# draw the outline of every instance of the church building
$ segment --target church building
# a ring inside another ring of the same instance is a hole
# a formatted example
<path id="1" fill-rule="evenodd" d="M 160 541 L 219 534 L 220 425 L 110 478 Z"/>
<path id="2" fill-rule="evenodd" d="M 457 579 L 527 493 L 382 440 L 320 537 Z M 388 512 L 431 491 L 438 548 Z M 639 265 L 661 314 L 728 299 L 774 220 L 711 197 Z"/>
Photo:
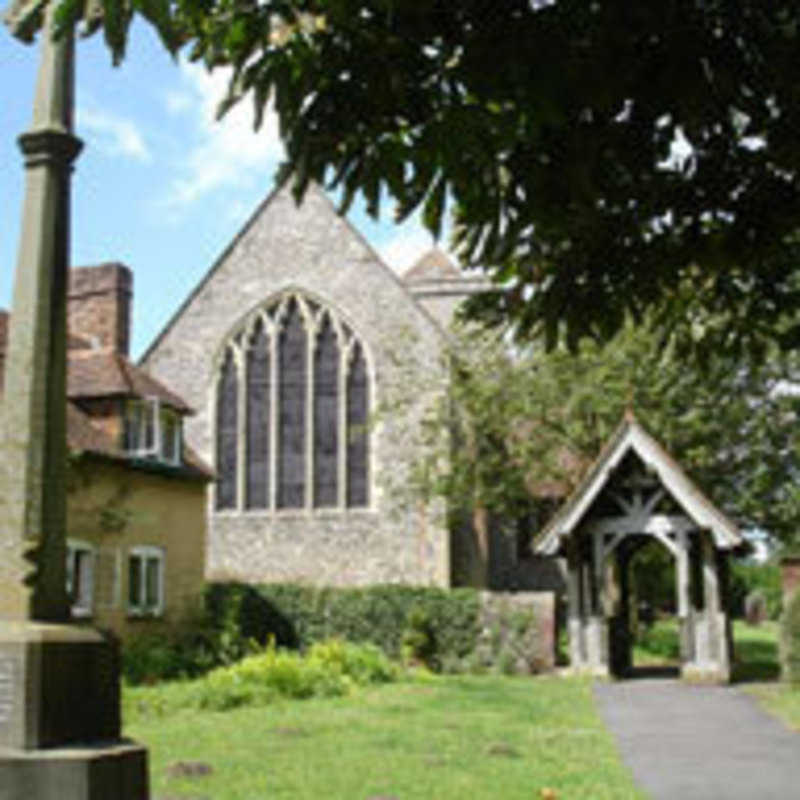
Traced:
<path id="1" fill-rule="evenodd" d="M 481 288 L 482 280 L 463 276 L 441 252 L 433 250 L 401 278 L 390 269 L 317 186 L 311 186 L 299 208 L 288 190 L 277 190 L 263 202 L 144 354 L 140 365 L 170 386 L 198 412 L 185 423 L 186 442 L 217 471 L 208 498 L 207 578 L 258 582 L 291 581 L 344 586 L 390 583 L 448 586 L 453 583 L 453 541 L 441 503 L 425 503 L 409 488 L 423 445 L 419 422 L 430 404 L 446 388 L 447 372 L 443 358 L 448 326 L 458 303 Z"/>

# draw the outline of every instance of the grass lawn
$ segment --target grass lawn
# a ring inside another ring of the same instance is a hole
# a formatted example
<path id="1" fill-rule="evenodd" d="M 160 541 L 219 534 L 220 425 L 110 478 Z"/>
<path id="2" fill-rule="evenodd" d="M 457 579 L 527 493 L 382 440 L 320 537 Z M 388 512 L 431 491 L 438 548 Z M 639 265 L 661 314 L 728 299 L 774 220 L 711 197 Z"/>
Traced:
<path id="1" fill-rule="evenodd" d="M 231 800 L 291 799 L 364 800 L 377 795 L 404 800 L 538 799 L 546 787 L 556 791 L 552 797 L 620 800 L 645 797 L 634 787 L 628 771 L 621 765 L 612 740 L 596 714 L 589 681 L 551 677 L 452 676 L 410 681 L 361 690 L 345 698 L 284 701 L 271 706 L 219 712 L 180 711 L 161 715 L 157 709 L 169 692 L 181 692 L 180 685 L 126 690 L 126 734 L 149 746 L 153 795 Z M 182 760 L 209 763 L 214 772 L 202 777 L 169 777 L 168 766 Z"/>
<path id="2" fill-rule="evenodd" d="M 748 691 L 756 697 L 763 707 L 785 722 L 790 727 L 800 732 L 800 688 L 774 681 L 779 676 L 778 653 L 778 623 L 768 623 L 760 628 L 751 628 L 747 645 L 749 656 L 749 663 L 755 666 L 749 670 L 752 680 L 759 682 L 747 687 Z"/>
<path id="3" fill-rule="evenodd" d="M 735 656 L 733 668 L 733 682 L 768 681 L 778 679 L 780 672 L 778 653 L 778 622 L 768 621 L 757 627 L 751 626 L 742 620 L 734 620 L 733 629 Z M 677 622 L 674 618 L 659 621 L 643 632 L 640 642 L 634 646 L 634 663 L 638 666 L 677 666 L 679 662 L 679 644 Z"/>
<path id="4" fill-rule="evenodd" d="M 791 728 L 800 732 L 800 687 L 791 687 L 787 684 L 775 683 L 761 683 L 748 687 L 748 691 L 756 696 L 763 707 L 785 722 Z"/>
<path id="5" fill-rule="evenodd" d="M 734 620 L 734 638 L 736 654 L 733 673 L 734 681 L 744 682 L 763 681 L 776 681 L 780 675 L 778 648 L 779 626 L 777 622 L 768 621 L 757 627 L 751 626 L 742 620 Z"/>

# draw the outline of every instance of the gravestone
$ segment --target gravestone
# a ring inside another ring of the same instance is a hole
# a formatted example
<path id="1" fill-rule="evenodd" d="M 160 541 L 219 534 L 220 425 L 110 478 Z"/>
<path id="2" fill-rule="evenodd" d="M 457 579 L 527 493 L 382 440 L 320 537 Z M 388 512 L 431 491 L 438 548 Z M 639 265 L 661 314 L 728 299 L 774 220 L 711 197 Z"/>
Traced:
<path id="1" fill-rule="evenodd" d="M 65 586 L 66 460 L 66 287 L 69 243 L 69 200 L 71 167 L 83 144 L 72 133 L 74 76 L 72 35 L 55 42 L 51 38 L 51 12 L 41 35 L 42 54 L 31 129 L 19 138 L 26 166 L 26 185 L 1 415 L 0 472 L 0 799 L 9 800 L 146 800 L 148 793 L 146 750 L 120 738 L 118 649 L 116 643 L 90 628 L 71 626 Z M 30 33 L 23 24 L 30 2 L 16 2 L 7 18 L 13 34 L 25 39 Z"/>
<path id="2" fill-rule="evenodd" d="M 782 594 L 783 608 L 787 606 L 791 597 L 800 587 L 800 556 L 792 554 L 783 556 L 780 561 Z"/>

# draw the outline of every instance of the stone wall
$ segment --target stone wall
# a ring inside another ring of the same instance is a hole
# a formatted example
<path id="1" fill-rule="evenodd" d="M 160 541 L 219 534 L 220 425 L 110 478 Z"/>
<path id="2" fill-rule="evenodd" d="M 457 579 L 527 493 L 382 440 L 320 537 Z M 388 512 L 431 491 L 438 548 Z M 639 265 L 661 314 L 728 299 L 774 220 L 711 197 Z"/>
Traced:
<path id="1" fill-rule="evenodd" d="M 553 670 L 555 664 L 556 642 L 556 602 L 553 592 L 519 592 L 513 593 L 481 592 L 481 632 L 474 656 L 479 664 L 484 663 L 496 670 L 512 674 L 534 674 Z"/>
<path id="2" fill-rule="evenodd" d="M 421 306 L 437 320 L 445 330 L 451 324 L 460 305 L 471 296 L 489 287 L 489 283 L 485 279 L 465 277 L 458 279 L 424 280 L 407 283 L 409 291 Z"/>
<path id="3" fill-rule="evenodd" d="M 185 424 L 186 441 L 209 463 L 215 463 L 213 414 L 215 387 L 223 348 L 253 310 L 294 290 L 333 310 L 364 344 L 371 369 L 374 426 L 370 433 L 372 491 L 369 509 L 214 512 L 212 495 L 208 500 L 209 530 L 207 572 L 210 577 L 264 582 L 298 580 L 321 584 L 347 585 L 383 582 L 447 585 L 450 578 L 449 541 L 442 514 L 421 507 L 407 489 L 409 474 L 419 454 L 419 418 L 442 389 L 445 377 L 440 359 L 443 331 L 346 221 L 338 216 L 324 192 L 312 186 L 299 209 L 288 191 L 278 191 L 263 204 L 188 299 L 143 358 L 143 366 L 199 412 Z"/>

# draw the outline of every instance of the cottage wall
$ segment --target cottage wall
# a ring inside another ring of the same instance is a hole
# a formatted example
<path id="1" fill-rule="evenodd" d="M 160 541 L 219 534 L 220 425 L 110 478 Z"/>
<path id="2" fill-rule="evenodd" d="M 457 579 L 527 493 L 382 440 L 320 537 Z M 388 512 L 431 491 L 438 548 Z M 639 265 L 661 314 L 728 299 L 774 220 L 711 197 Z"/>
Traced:
<path id="1" fill-rule="evenodd" d="M 178 624 L 199 613 L 202 607 L 204 575 L 205 481 L 158 468 L 155 464 L 148 468 L 133 468 L 127 463 L 86 455 L 73 465 L 68 500 L 67 540 L 92 545 L 95 554 L 94 577 L 94 615 L 88 621 L 97 627 L 111 629 L 123 639 Z M 164 556 L 164 614 L 157 617 L 138 617 L 128 613 L 128 556 L 131 549 L 142 545 L 162 548 Z"/>

